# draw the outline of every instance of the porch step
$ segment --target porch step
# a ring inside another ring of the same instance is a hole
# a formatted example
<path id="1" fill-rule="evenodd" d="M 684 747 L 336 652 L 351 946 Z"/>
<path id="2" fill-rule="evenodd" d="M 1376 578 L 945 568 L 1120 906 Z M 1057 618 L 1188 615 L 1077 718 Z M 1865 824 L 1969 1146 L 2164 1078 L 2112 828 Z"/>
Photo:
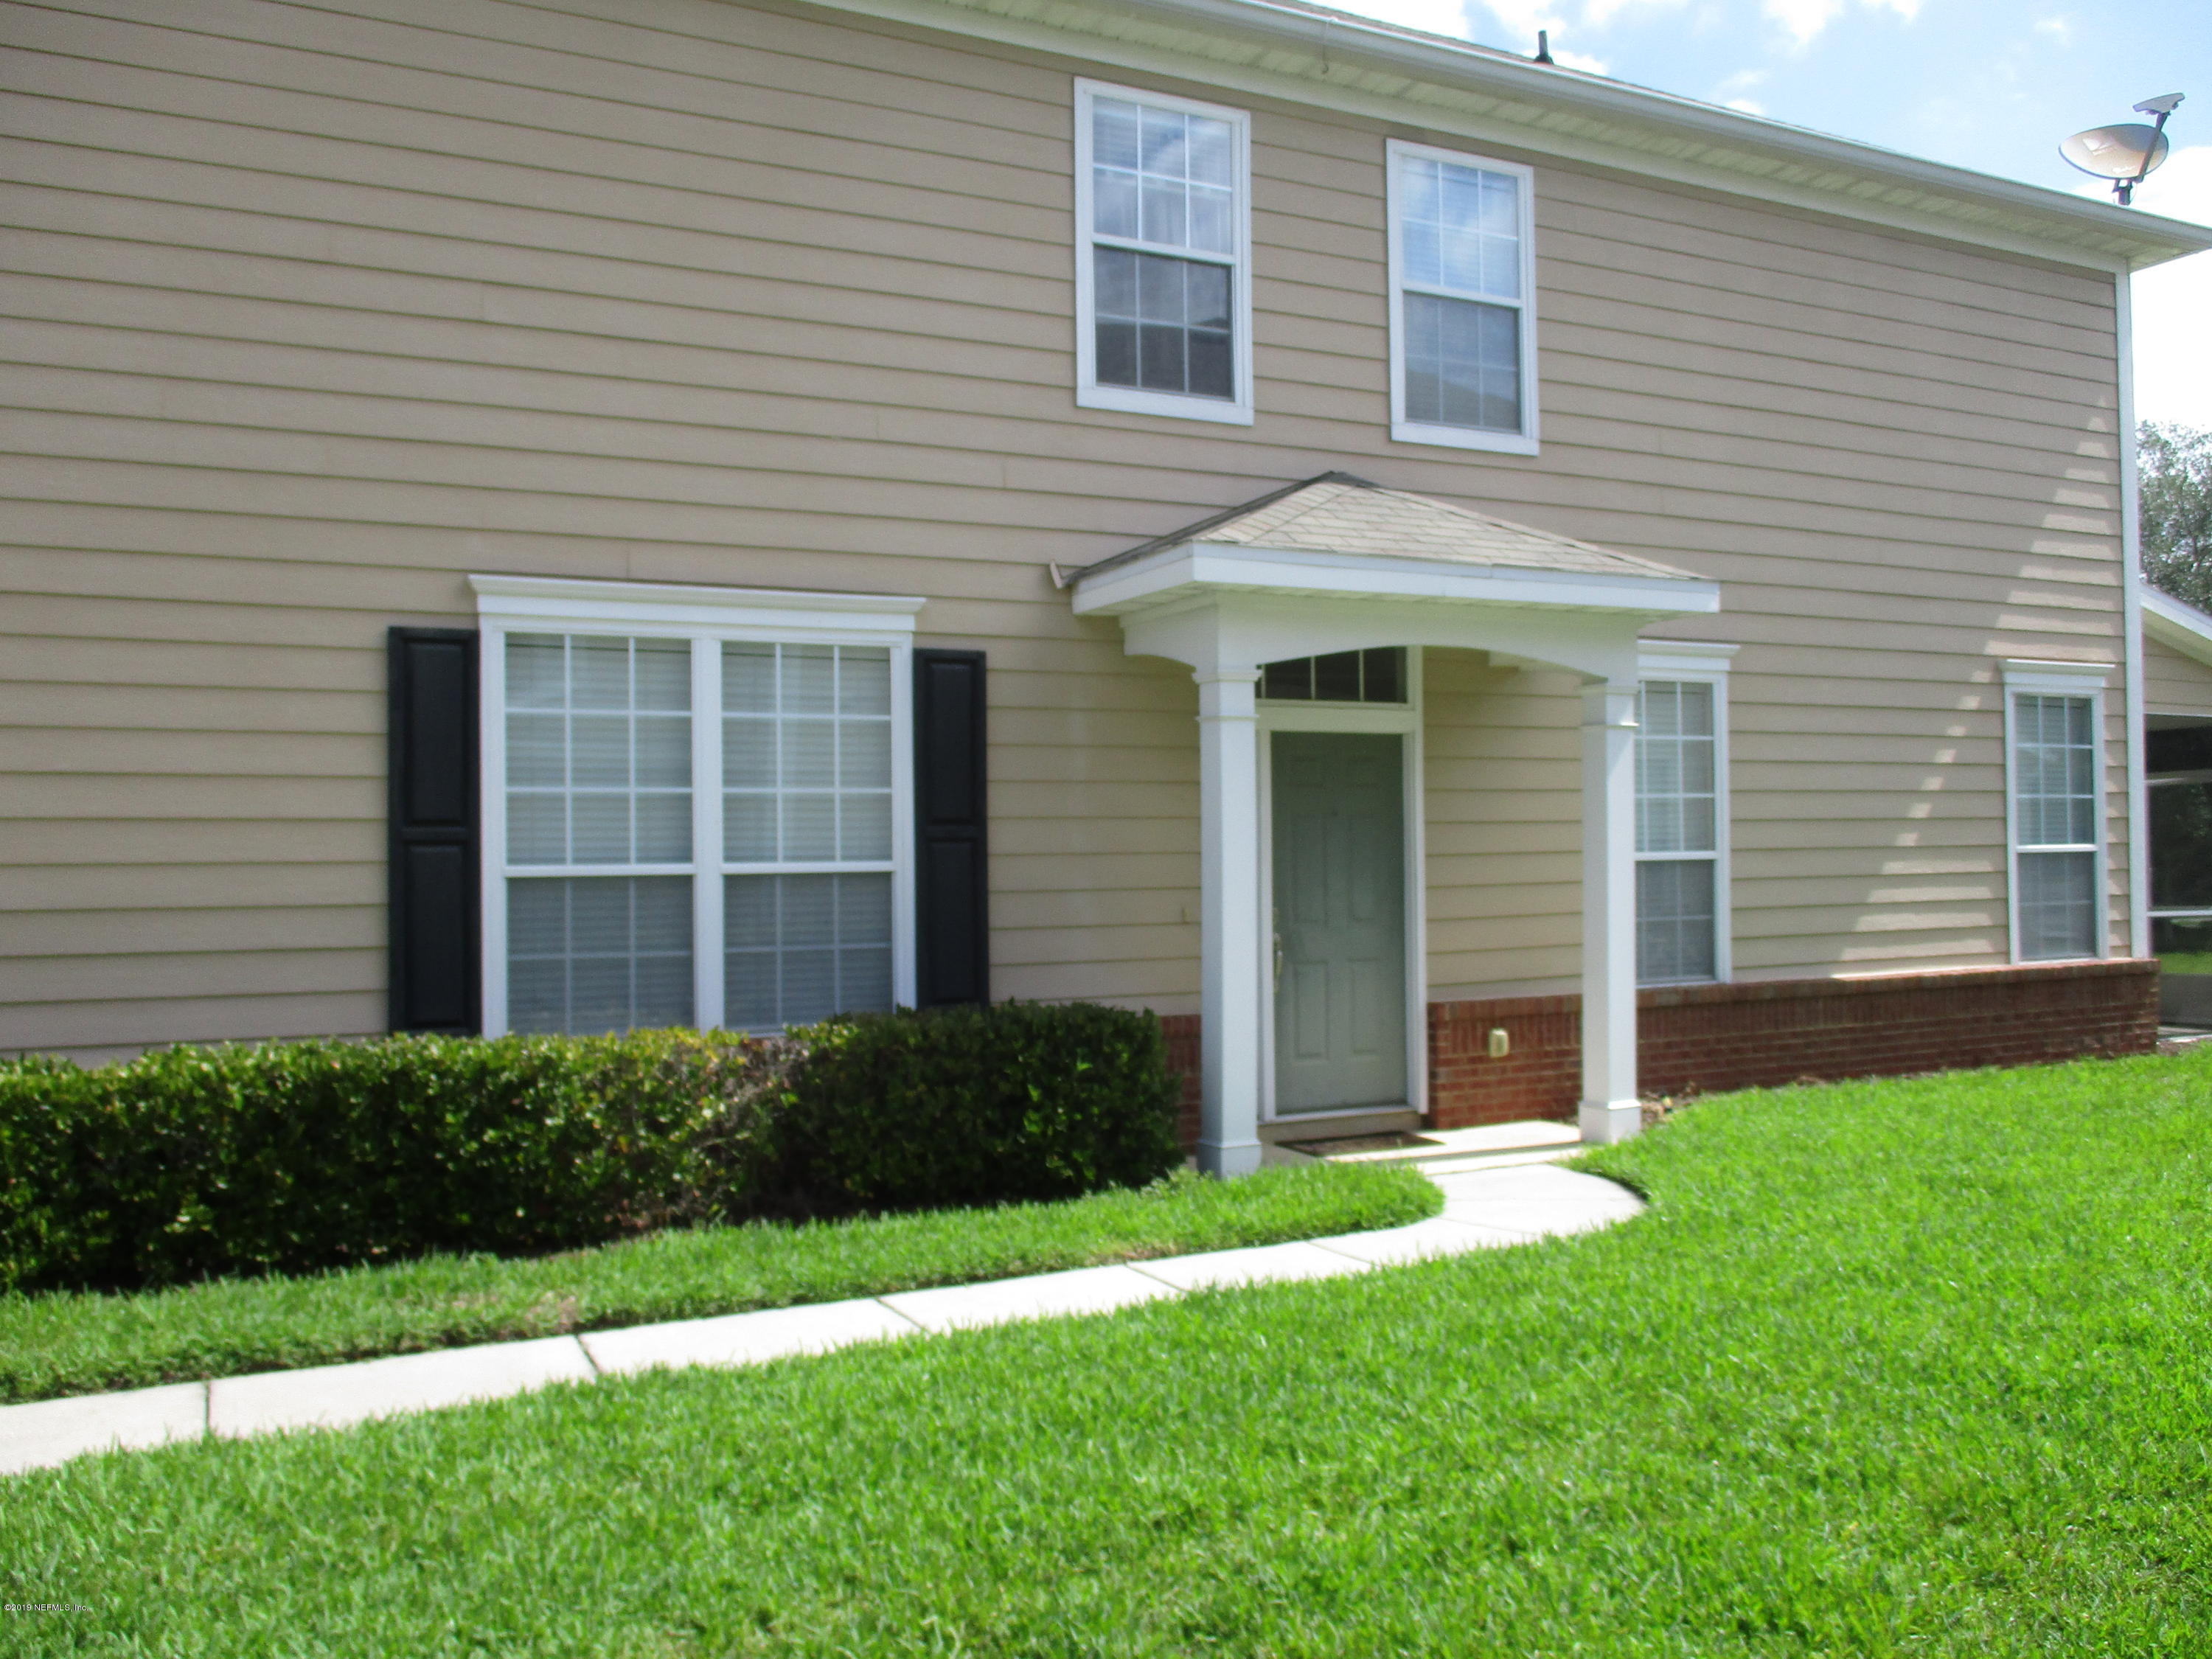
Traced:
<path id="1" fill-rule="evenodd" d="M 1577 1127 L 1541 1120 L 1452 1130 L 1400 1129 L 1281 1142 L 1283 1150 L 1320 1161 L 1413 1164 L 1432 1168 L 1432 1172 L 1554 1160 L 1572 1155 L 1583 1147 Z"/>

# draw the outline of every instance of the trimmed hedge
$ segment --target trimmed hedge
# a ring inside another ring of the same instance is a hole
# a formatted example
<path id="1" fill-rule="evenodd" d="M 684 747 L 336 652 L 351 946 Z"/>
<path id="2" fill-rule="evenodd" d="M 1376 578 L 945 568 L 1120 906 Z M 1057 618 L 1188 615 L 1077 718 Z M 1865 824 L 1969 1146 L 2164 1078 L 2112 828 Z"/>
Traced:
<path id="1" fill-rule="evenodd" d="M 1162 1030 L 1154 1016 L 1094 1005 L 1004 1004 L 851 1016 L 793 1033 L 809 1047 L 785 1107 L 780 1186 L 819 1209 L 887 1209 L 1054 1200 L 1152 1182 L 1182 1162 L 1175 1121 L 1181 1084 L 1169 1069 Z"/>
<path id="2" fill-rule="evenodd" d="M 522 1255 L 585 1246 L 653 1229 L 762 1214 L 810 1214 L 1054 1199 L 1150 1182 L 1177 1164 L 1174 1081 L 1153 1017 L 1091 1006 L 1007 1005 L 845 1018 L 771 1041 L 675 1030 L 615 1037 L 401 1038 L 170 1049 L 95 1070 L 42 1057 L 0 1062 L 0 1290 L 141 1288 L 224 1275 L 306 1272 L 443 1251 Z"/>
<path id="3" fill-rule="evenodd" d="M 657 1030 L 617 1037 L 399 1038 L 362 1043 L 319 1042 L 216 1048 L 179 1047 L 92 1071 L 47 1058 L 0 1063 L 0 1288 L 134 1288 L 228 1274 L 307 1271 L 441 1250 L 524 1254 L 601 1243 L 629 1232 L 710 1218 L 752 1189 L 771 1153 L 769 1132 L 791 1048 L 716 1033 Z"/>

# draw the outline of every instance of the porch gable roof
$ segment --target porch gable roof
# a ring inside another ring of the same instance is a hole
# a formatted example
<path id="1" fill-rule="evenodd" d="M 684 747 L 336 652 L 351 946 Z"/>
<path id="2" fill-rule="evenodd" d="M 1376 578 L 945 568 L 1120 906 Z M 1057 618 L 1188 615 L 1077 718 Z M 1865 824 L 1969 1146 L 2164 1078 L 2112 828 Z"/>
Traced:
<path id="1" fill-rule="evenodd" d="M 1718 603 L 1714 585 L 1679 568 L 1487 515 L 1426 496 L 1382 487 L 1348 473 L 1334 471 L 1284 487 L 1094 563 L 1071 576 L 1078 611 L 1113 613 L 1160 603 L 1195 586 L 1223 585 L 1249 589 L 1649 611 L 1656 614 L 1711 611 Z"/>

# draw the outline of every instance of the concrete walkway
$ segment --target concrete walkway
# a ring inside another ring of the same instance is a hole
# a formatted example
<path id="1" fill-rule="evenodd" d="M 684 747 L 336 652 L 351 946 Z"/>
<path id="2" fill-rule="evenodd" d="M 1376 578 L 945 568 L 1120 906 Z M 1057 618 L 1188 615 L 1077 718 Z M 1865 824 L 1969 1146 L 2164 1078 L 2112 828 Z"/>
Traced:
<path id="1" fill-rule="evenodd" d="M 341 1427 L 373 1419 L 511 1395 L 547 1385 L 663 1367 L 744 1365 L 876 1341 L 1046 1317 L 1096 1314 L 1211 1288 L 1344 1276 L 1382 1266 L 1497 1248 L 1604 1227 L 1638 1213 L 1643 1203 L 1620 1186 L 1599 1178 L 1521 1160 L 1498 1165 L 1425 1168 L 1446 1194 L 1441 1215 L 1410 1226 L 1325 1238 L 560 1337 L 413 1353 L 348 1364 L 281 1371 L 0 1407 L 0 1475 L 49 1467 L 94 1450 L 145 1448 L 207 1434 L 238 1437 L 299 1429 Z"/>

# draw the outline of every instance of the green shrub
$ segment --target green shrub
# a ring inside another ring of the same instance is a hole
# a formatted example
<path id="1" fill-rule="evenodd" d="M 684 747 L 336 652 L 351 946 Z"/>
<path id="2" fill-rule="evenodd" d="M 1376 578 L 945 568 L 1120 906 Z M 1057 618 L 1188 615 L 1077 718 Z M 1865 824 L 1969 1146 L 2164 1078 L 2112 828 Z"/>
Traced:
<path id="1" fill-rule="evenodd" d="M 170 1049 L 94 1070 L 40 1057 L 0 1064 L 0 1288 L 124 1288 L 236 1273 L 307 1271 L 439 1250 L 521 1254 L 577 1246 L 722 1213 L 750 1201 L 770 1156 L 771 1127 L 792 1047 L 713 1033 L 659 1030 L 615 1037 L 403 1038 Z"/>
<path id="2" fill-rule="evenodd" d="M 1154 1018 L 1100 1007 L 1011 1005 L 847 1018 L 774 1042 L 676 1030 L 608 1037 L 401 1038 L 168 1049 L 95 1070 L 42 1057 L 0 1062 L 0 1290 L 138 1289 L 227 1275 L 303 1273 L 443 1251 L 522 1255 L 580 1247 L 672 1225 L 773 1213 L 841 1212 L 1056 1199 L 1151 1182 L 1180 1161 L 1173 1128 L 1176 1088 Z"/>
<path id="3" fill-rule="evenodd" d="M 1011 1003 L 844 1017 L 793 1034 L 810 1051 L 793 1075 L 780 1140 L 784 1149 L 779 1187 L 813 1208 L 884 1210 L 1051 1200 L 1152 1182 L 1182 1161 L 1174 1123 L 1180 1085 L 1167 1066 L 1164 1039 L 1155 1016 L 1097 1006 Z"/>

